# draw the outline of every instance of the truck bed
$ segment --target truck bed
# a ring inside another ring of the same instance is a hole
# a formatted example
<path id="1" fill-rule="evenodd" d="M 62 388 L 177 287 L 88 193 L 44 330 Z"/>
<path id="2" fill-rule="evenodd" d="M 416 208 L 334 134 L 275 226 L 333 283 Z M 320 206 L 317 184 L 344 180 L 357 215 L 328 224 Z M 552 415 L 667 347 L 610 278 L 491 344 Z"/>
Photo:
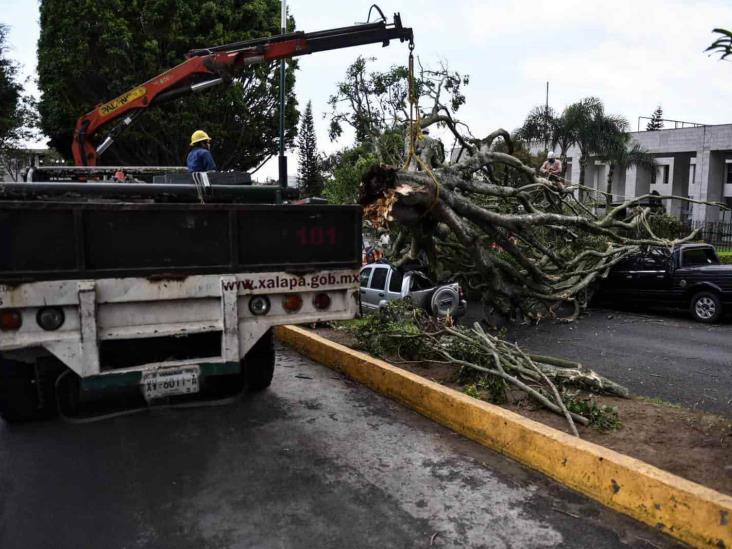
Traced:
<path id="1" fill-rule="evenodd" d="M 110 201 L 80 202 L 58 202 L 23 200 L 0 200 L 0 283 L 12 285 L 30 281 L 139 276 L 150 277 L 184 276 L 194 274 L 276 271 L 302 272 L 322 269 L 359 268 L 361 259 L 361 212 L 359 206 L 304 205 L 131 203 Z"/>

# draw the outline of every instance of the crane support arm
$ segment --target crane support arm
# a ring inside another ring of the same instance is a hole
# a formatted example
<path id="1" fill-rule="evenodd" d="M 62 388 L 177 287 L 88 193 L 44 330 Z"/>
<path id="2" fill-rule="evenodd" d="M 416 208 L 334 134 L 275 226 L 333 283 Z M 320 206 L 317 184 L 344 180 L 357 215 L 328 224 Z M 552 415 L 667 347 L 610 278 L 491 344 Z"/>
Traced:
<path id="1" fill-rule="evenodd" d="M 247 66 L 319 52 L 381 42 L 386 47 L 391 40 L 413 41 L 413 29 L 403 27 L 399 14 L 395 14 L 393 24 L 383 21 L 362 24 L 310 33 L 296 32 L 188 51 L 185 61 L 109 101 L 98 106 L 78 119 L 75 127 L 72 148 L 75 164 L 79 166 L 95 166 L 98 158 L 112 143 L 117 134 L 132 123 L 137 116 L 146 109 L 191 93 L 200 92 L 220 84 L 230 82 L 236 74 Z M 100 145 L 95 146 L 91 140 L 99 130 L 114 122 L 118 122 Z"/>

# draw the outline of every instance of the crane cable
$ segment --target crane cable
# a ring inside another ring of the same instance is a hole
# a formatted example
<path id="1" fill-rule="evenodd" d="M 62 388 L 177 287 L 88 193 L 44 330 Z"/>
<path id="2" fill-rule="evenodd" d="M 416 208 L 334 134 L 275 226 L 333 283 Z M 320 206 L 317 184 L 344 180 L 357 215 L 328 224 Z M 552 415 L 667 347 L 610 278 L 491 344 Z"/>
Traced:
<path id="1" fill-rule="evenodd" d="M 416 141 L 424 139 L 421 129 L 421 119 L 416 87 L 414 76 L 414 42 L 410 41 L 409 47 L 408 70 L 409 119 L 409 148 L 407 157 L 402 170 L 406 171 L 409 167 L 412 161 L 415 160 L 418 166 L 430 176 L 435 185 L 435 195 L 432 203 L 421 216 L 424 217 L 435 207 L 439 200 L 441 184 L 431 169 L 416 152 Z"/>

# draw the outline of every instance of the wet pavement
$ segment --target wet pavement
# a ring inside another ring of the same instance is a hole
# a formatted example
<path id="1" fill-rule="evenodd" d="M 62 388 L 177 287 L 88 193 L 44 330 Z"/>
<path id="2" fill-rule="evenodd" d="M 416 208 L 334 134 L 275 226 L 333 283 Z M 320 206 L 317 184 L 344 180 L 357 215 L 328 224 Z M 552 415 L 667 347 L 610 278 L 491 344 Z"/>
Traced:
<path id="1" fill-rule="evenodd" d="M 591 308 L 573 323 L 568 324 L 555 321 L 545 321 L 537 325 L 511 326 L 506 337 L 530 352 L 574 360 L 629 388 L 633 394 L 659 399 L 690 408 L 732 417 L 732 321 L 729 317 L 717 324 L 710 325 L 693 321 L 683 313 L 668 312 L 658 313 Z M 470 311 L 466 322 L 474 322 L 474 311 Z"/>
<path id="2" fill-rule="evenodd" d="M 86 425 L 69 424 L 59 420 L 10 427 L 0 421 L 0 546 L 4 548 L 207 548 L 252 547 L 276 548 L 473 547 L 508 548 L 554 547 L 602 549 L 616 547 L 675 547 L 674 541 L 624 516 L 611 511 L 364 388 L 288 350 L 280 348 L 273 386 L 266 392 L 246 396 L 225 407 L 152 411 Z"/>

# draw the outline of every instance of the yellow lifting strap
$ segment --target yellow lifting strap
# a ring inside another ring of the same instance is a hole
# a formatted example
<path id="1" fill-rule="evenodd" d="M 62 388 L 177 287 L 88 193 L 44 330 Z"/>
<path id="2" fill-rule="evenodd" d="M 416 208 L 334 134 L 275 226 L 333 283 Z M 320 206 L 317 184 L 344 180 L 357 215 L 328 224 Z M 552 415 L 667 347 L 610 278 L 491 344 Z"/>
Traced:
<path id="1" fill-rule="evenodd" d="M 409 148 L 407 157 L 404 165 L 402 169 L 407 170 L 413 158 L 419 167 L 430 176 L 435 185 L 435 195 L 432 203 L 422 215 L 422 217 L 426 216 L 435 206 L 439 199 L 441 185 L 429 166 L 416 153 L 416 141 L 423 138 L 421 130 L 420 113 L 417 94 L 416 85 L 414 78 L 414 54 L 413 56 L 414 43 L 410 42 L 409 47 L 408 70 L 409 121 Z"/>

